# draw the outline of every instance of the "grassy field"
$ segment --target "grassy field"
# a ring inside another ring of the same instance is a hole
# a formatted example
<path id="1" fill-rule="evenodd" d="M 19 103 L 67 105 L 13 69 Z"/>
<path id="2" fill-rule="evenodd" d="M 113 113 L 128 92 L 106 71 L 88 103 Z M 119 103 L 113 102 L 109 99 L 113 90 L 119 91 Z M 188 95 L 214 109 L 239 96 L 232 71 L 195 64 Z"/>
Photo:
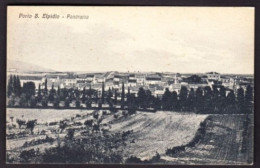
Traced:
<path id="1" fill-rule="evenodd" d="M 164 156 L 163 159 L 165 159 L 167 163 L 182 164 L 209 164 L 220 165 L 224 164 L 239 165 L 243 165 L 252 164 L 253 160 L 253 115 L 247 115 L 229 114 L 227 115 L 211 115 L 209 119 L 206 123 L 206 133 L 204 137 L 193 147 L 188 147 L 183 151 L 178 153 L 173 157 Z M 248 123 L 245 122 L 248 116 Z"/>
<path id="2" fill-rule="evenodd" d="M 115 114 L 110 114 L 102 115 L 102 111 L 99 111 L 100 129 L 109 131 L 109 134 L 115 137 L 123 134 L 129 132 L 127 136 L 121 140 L 115 150 L 121 154 L 124 161 L 131 156 L 135 156 L 143 160 L 150 160 L 157 152 L 161 158 L 159 163 L 172 164 L 242 164 L 251 163 L 252 157 L 252 147 L 252 139 L 244 139 L 245 136 L 252 137 L 252 116 L 249 116 L 249 124 L 244 125 L 245 115 L 207 115 L 188 113 L 179 113 L 160 111 L 155 113 L 141 112 L 131 115 L 124 115 L 121 110 Z M 64 139 L 67 134 L 69 129 L 75 129 L 75 139 L 82 139 L 86 130 L 84 123 L 87 120 L 93 119 L 93 110 L 76 110 L 24 109 L 13 109 L 11 108 L 7 110 L 7 154 L 12 163 L 20 163 L 20 152 L 24 150 L 36 149 L 43 153 L 47 149 L 55 147 L 60 139 Z M 206 134 L 194 147 L 186 147 L 184 151 L 178 153 L 174 156 L 168 156 L 164 153 L 167 149 L 187 144 L 193 139 L 201 124 L 207 117 Z M 18 129 L 16 119 L 32 120 L 37 118 L 37 125 L 35 126 L 33 135 L 25 128 Z M 62 120 L 66 120 L 68 125 L 64 131 L 61 131 L 58 123 Z M 105 136 L 104 132 L 92 133 L 98 136 Z M 44 141 L 47 136 L 54 139 L 52 142 Z"/>

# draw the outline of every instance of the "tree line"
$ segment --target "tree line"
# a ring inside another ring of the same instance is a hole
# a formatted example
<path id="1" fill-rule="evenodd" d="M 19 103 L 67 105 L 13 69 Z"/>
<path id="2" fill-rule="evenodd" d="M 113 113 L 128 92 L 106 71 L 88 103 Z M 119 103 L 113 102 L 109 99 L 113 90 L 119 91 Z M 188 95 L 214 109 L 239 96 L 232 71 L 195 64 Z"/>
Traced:
<path id="1" fill-rule="evenodd" d="M 131 93 L 130 88 L 125 94 L 125 87 L 123 82 L 121 92 L 117 89 L 109 88 L 106 92 L 104 84 L 102 82 L 102 89 L 101 93 L 91 87 L 80 90 L 76 88 L 60 88 L 59 86 L 55 90 L 53 83 L 50 90 L 48 90 L 47 83 L 47 78 L 43 84 L 43 88 L 39 83 L 37 91 L 34 82 L 25 82 L 21 88 L 19 76 L 13 76 L 11 75 L 8 82 L 7 92 L 8 100 L 8 107 L 48 107 L 50 102 L 54 108 L 70 108 L 72 102 L 76 108 L 83 108 L 81 104 L 85 104 L 87 108 L 91 108 L 96 103 L 100 109 L 104 104 L 108 104 L 110 108 L 118 108 L 118 106 L 122 109 L 127 108 L 131 114 L 138 110 L 149 110 L 147 109 L 159 110 L 185 112 L 208 113 L 251 113 L 253 110 L 253 89 L 249 84 L 245 90 L 241 87 L 237 90 L 236 95 L 232 89 L 227 94 L 227 89 L 221 85 L 213 85 L 212 89 L 209 85 L 203 88 L 199 87 L 195 91 L 192 87 L 189 91 L 185 85 L 181 87 L 179 94 L 175 91 L 171 91 L 167 88 L 162 96 L 156 96 L 152 95 L 151 91 L 140 87 L 138 91 L 137 95 Z"/>

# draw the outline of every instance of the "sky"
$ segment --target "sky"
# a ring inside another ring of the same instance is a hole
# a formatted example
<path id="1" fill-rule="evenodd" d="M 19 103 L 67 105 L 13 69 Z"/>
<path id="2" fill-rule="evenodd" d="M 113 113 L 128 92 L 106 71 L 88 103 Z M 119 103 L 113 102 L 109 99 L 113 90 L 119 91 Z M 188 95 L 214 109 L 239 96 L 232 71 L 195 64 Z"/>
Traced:
<path id="1" fill-rule="evenodd" d="M 15 60 L 37 65 L 47 68 L 59 71 L 142 71 L 165 72 L 194 73 L 202 73 L 213 71 L 223 73 L 254 74 L 254 8 L 250 7 L 33 7 L 8 7 L 7 42 L 7 56 L 8 60 Z M 49 19 L 19 18 L 20 13 L 25 14 L 55 14 L 66 17 L 63 19 Z M 90 19 L 66 19 L 67 14 L 76 15 L 87 15 Z"/>

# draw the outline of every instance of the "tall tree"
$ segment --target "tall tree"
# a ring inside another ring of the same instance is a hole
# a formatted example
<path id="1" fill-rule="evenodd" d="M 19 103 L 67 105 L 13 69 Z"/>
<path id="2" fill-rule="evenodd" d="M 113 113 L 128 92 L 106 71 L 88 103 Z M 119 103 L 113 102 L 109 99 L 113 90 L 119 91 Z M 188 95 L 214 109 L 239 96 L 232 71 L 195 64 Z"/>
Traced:
<path id="1" fill-rule="evenodd" d="M 115 89 L 114 92 L 114 104 L 117 105 L 117 89 Z"/>
<path id="2" fill-rule="evenodd" d="M 128 91 L 126 97 L 127 97 L 127 101 L 128 101 L 130 94 L 130 87 L 128 87 Z"/>
<path id="3" fill-rule="evenodd" d="M 128 87 L 128 93 L 126 93 L 130 95 L 130 87 Z"/>
<path id="4" fill-rule="evenodd" d="M 159 97 L 158 96 L 153 98 L 154 109 L 156 110 L 160 110 L 161 108 L 161 101 Z"/>
<path id="5" fill-rule="evenodd" d="M 87 94 L 88 98 L 91 99 L 92 98 L 92 94 L 93 92 L 91 86 L 91 84 L 87 92 Z"/>
<path id="6" fill-rule="evenodd" d="M 220 109 L 220 111 L 224 112 L 227 106 L 226 97 L 226 88 L 225 87 L 221 85 L 220 88 L 220 92 L 219 90 L 220 96 L 220 101 L 219 99 L 220 103 L 218 109 Z"/>
<path id="7" fill-rule="evenodd" d="M 146 106 L 146 94 L 144 89 L 142 88 L 144 87 L 140 87 L 138 91 L 138 99 L 139 107 L 144 108 L 145 110 Z"/>
<path id="8" fill-rule="evenodd" d="M 180 92 L 179 96 L 180 108 L 181 106 L 181 111 L 186 110 L 187 98 L 188 94 L 188 90 L 186 86 L 182 86 Z"/>
<path id="9" fill-rule="evenodd" d="M 138 106 L 141 108 L 146 109 L 146 95 L 145 91 L 143 87 L 140 87 L 137 94 L 138 98 L 137 96 L 138 102 Z"/>
<path id="10" fill-rule="evenodd" d="M 227 103 L 231 105 L 234 105 L 235 103 L 235 95 L 233 90 L 232 90 L 228 93 L 227 98 Z"/>
<path id="11" fill-rule="evenodd" d="M 128 97 L 127 104 L 128 108 L 128 112 L 130 115 L 135 113 L 137 108 L 136 98 L 134 94 L 129 94 Z"/>
<path id="12" fill-rule="evenodd" d="M 153 100 L 153 96 L 150 90 L 149 89 L 145 91 L 146 100 L 145 98 L 146 105 L 145 103 L 146 107 L 148 107 L 150 108 L 152 106 Z"/>
<path id="13" fill-rule="evenodd" d="M 245 101 L 244 90 L 241 86 L 237 91 L 237 99 L 238 107 L 240 112 L 243 113 L 245 109 L 244 108 Z"/>
<path id="14" fill-rule="evenodd" d="M 163 110 L 171 110 L 172 103 L 171 100 L 171 93 L 167 87 L 162 97 L 162 106 Z"/>
<path id="15" fill-rule="evenodd" d="M 125 101 L 124 103 L 125 99 L 124 101 L 125 97 L 125 91 L 124 82 L 122 83 L 122 87 L 121 100 L 121 106 L 122 110 L 124 107 Z"/>
<path id="16" fill-rule="evenodd" d="M 108 92 L 107 97 L 107 101 L 110 105 L 111 102 L 111 98 L 113 97 L 113 94 L 110 88 L 110 86 Z"/>
<path id="17" fill-rule="evenodd" d="M 195 103 L 196 110 L 199 114 L 200 113 L 203 111 L 203 91 L 201 87 L 200 87 L 196 90 Z"/>
<path id="18" fill-rule="evenodd" d="M 212 113 L 212 97 L 213 97 L 212 95 L 212 91 L 210 87 L 208 86 L 207 85 L 204 89 L 203 104 L 205 114 L 206 113 Z"/>
<path id="19" fill-rule="evenodd" d="M 195 92 L 193 88 L 191 88 L 191 90 L 189 92 L 187 100 L 187 110 L 190 111 L 194 111 L 195 101 Z"/>
<path id="20" fill-rule="evenodd" d="M 226 112 L 231 113 L 232 111 L 232 113 L 236 112 L 235 109 L 236 111 L 235 104 L 236 104 L 234 91 L 232 89 L 228 94 L 226 100 L 227 104 L 226 108 L 227 108 Z"/>
<path id="21" fill-rule="evenodd" d="M 32 97 L 30 96 L 33 96 L 35 95 L 35 86 L 34 82 L 27 82 L 25 83 L 24 84 L 22 90 L 22 91 L 25 95 L 27 101 L 28 100 Z"/>
<path id="22" fill-rule="evenodd" d="M 248 112 L 252 112 L 253 106 L 253 102 L 252 104 L 253 98 L 253 88 L 249 85 L 247 85 L 245 96 L 245 105 L 247 109 Z"/>
<path id="23" fill-rule="evenodd" d="M 10 88 L 8 88 L 9 93 L 11 92 L 15 94 L 15 96 L 18 96 L 19 97 L 21 93 L 22 88 L 21 87 L 19 76 L 15 76 L 15 74 L 10 80 Z"/>
<path id="24" fill-rule="evenodd" d="M 82 103 L 85 103 L 86 99 L 86 94 L 85 96 L 86 93 L 85 88 L 84 86 L 82 93 Z"/>
<path id="25" fill-rule="evenodd" d="M 221 105 L 221 101 L 220 94 L 218 88 L 218 86 L 217 85 L 213 85 L 212 96 L 212 107 L 213 111 L 217 112 L 218 110 L 219 112 L 219 108 Z"/>
<path id="26" fill-rule="evenodd" d="M 60 96 L 60 86 L 58 84 L 57 95 L 58 96 Z"/>
<path id="27" fill-rule="evenodd" d="M 171 109 L 175 111 L 176 110 L 177 110 L 178 96 L 176 91 L 173 91 L 171 94 L 171 105 L 172 103 Z"/>
<path id="28" fill-rule="evenodd" d="M 102 82 L 102 91 L 101 95 L 102 93 L 101 98 L 102 104 L 104 104 L 105 91 L 104 86 L 104 82 Z"/>
<path id="29" fill-rule="evenodd" d="M 44 95 L 47 95 L 48 93 L 47 82 L 47 78 L 45 78 L 44 87 L 45 85 L 44 90 Z"/>
<path id="30" fill-rule="evenodd" d="M 38 85 L 37 99 L 39 101 L 41 101 L 42 97 L 41 90 L 41 84 Z"/>
<path id="31" fill-rule="evenodd" d="M 17 93 L 17 89 L 18 91 L 17 86 L 17 78 L 14 74 L 13 79 L 13 91 L 16 97 L 17 95 L 18 97 Z"/>
<path id="32" fill-rule="evenodd" d="M 17 76 L 17 77 L 16 81 L 17 79 L 16 84 L 17 90 L 16 93 L 17 91 L 17 96 L 20 96 L 22 89 L 19 76 Z"/>
<path id="33" fill-rule="evenodd" d="M 8 97 L 13 93 L 13 77 L 11 74 L 10 77 L 8 81 L 7 93 Z"/>
<path id="34" fill-rule="evenodd" d="M 54 88 L 54 84 L 52 84 L 52 87 L 50 91 L 49 97 L 49 101 L 53 102 L 54 100 L 55 93 L 56 91 Z"/>

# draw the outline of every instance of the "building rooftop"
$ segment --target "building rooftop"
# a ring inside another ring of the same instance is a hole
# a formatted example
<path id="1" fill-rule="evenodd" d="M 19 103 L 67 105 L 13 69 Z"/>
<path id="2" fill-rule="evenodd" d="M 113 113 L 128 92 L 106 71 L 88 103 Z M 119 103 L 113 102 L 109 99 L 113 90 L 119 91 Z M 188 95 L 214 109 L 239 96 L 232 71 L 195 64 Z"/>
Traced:
<path id="1" fill-rule="evenodd" d="M 161 78 L 157 77 L 146 77 L 146 80 L 151 81 L 161 81 Z"/>
<path id="2" fill-rule="evenodd" d="M 208 72 L 205 74 L 218 74 L 220 73 L 214 72 Z"/>

